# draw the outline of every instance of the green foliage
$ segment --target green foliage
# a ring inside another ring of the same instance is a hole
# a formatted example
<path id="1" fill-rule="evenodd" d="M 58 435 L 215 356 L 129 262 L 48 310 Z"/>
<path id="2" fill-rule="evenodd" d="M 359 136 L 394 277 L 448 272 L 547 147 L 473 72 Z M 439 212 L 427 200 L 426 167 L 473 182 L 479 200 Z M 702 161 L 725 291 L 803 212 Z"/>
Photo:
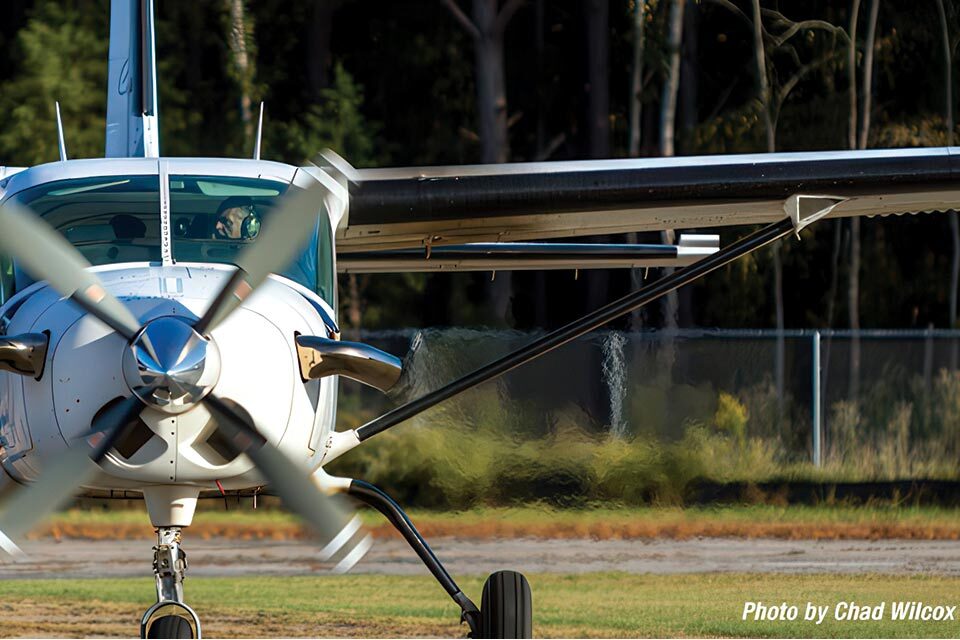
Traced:
<path id="1" fill-rule="evenodd" d="M 374 165 L 385 161 L 384 154 L 377 151 L 374 141 L 378 125 L 367 120 L 362 113 L 363 101 L 363 87 L 356 83 L 341 62 L 334 64 L 332 86 L 321 90 L 322 102 L 310 106 L 298 120 L 275 125 L 270 141 L 272 154 L 278 153 L 288 161 L 299 164 L 311 158 L 321 150 L 328 148 L 345 157 L 355 166 L 361 167 Z"/>
<path id="2" fill-rule="evenodd" d="M 69 158 L 102 156 L 104 146 L 107 46 L 105 34 L 96 29 L 106 21 L 94 20 L 73 6 L 58 2 L 48 1 L 37 7 L 27 25 L 18 34 L 16 51 L 21 73 L 4 83 L 0 96 L 0 157 L 5 165 L 31 165 L 59 160 L 54 102 L 60 101 Z"/>
<path id="3" fill-rule="evenodd" d="M 741 447 L 745 445 L 746 439 L 746 427 L 748 419 L 747 408 L 733 396 L 725 392 L 720 392 L 718 400 L 718 406 L 714 418 L 714 425 L 718 431 L 733 438 Z"/>
<path id="4" fill-rule="evenodd" d="M 893 121 L 879 124 L 871 135 L 871 146 L 891 148 L 903 148 L 929 146 L 947 146 L 948 142 L 946 120 L 940 115 L 932 115 L 908 120 Z M 954 140 L 960 139 L 960 126 L 956 126 L 954 133 Z"/>
<path id="5" fill-rule="evenodd" d="M 958 478 L 955 461 L 960 451 L 960 374 L 943 370 L 926 383 L 921 375 L 902 379 L 892 373 L 865 389 L 861 402 L 836 402 L 826 412 L 824 466 L 816 469 L 809 461 L 809 423 L 797 418 L 788 399 L 782 417 L 772 381 L 765 378 L 734 393 L 690 387 L 670 399 L 682 398 L 688 412 L 678 437 L 657 428 L 667 417 L 667 406 L 657 407 L 653 400 L 666 394 L 654 384 L 637 387 L 632 395 L 644 412 L 630 417 L 636 436 L 627 439 L 587 430 L 591 420 L 571 404 L 545 414 L 531 404 L 513 401 L 497 386 L 480 387 L 366 443 L 333 464 L 332 473 L 363 478 L 389 489 L 406 503 L 433 508 L 464 508 L 539 502 L 565 507 L 607 503 L 634 505 L 685 505 L 701 482 L 765 482 L 794 481 L 849 482 Z M 345 426 L 355 426 L 367 418 L 356 404 L 340 406 Z M 648 426 L 636 424 L 642 419 L 652 420 Z M 436 353 L 430 362 L 444 361 Z"/>
<path id="6" fill-rule="evenodd" d="M 776 450 L 759 439 L 745 439 L 746 411 L 731 395 L 722 399 L 716 416 L 717 428 L 708 429 L 692 423 L 679 441 L 671 443 L 644 436 L 626 440 L 611 436 L 591 434 L 583 430 L 584 416 L 572 407 L 552 415 L 552 428 L 541 435 L 528 435 L 536 411 L 520 403 L 507 401 L 496 389 L 480 388 L 440 411 L 435 409 L 407 425 L 379 435 L 332 465 L 331 473 L 362 478 L 384 487 L 407 504 L 438 508 L 466 508 L 479 505 L 500 505 L 537 501 L 565 507 L 601 502 L 629 504 L 681 504 L 694 482 L 701 479 L 729 480 L 752 479 L 777 472 Z"/>
<path id="7" fill-rule="evenodd" d="M 764 147 L 760 105 L 754 102 L 746 105 L 742 108 L 725 112 L 710 120 L 702 122 L 693 130 L 691 143 L 691 153 L 698 154 L 743 153 L 755 151 Z"/>

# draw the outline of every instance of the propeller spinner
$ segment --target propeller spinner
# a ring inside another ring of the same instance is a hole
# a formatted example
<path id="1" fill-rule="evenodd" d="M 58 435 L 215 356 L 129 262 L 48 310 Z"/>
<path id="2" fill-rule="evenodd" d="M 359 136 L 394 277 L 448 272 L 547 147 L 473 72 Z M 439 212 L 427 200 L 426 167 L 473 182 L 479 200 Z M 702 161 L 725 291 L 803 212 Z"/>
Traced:
<path id="1" fill-rule="evenodd" d="M 186 322 L 176 317 L 161 317 L 147 324 L 135 337 L 132 343 L 126 348 L 123 359 L 123 372 L 126 383 L 134 394 L 146 405 L 171 414 L 179 414 L 188 410 L 210 393 L 220 377 L 220 355 L 218 347 L 212 338 L 205 338 L 199 334 Z"/>

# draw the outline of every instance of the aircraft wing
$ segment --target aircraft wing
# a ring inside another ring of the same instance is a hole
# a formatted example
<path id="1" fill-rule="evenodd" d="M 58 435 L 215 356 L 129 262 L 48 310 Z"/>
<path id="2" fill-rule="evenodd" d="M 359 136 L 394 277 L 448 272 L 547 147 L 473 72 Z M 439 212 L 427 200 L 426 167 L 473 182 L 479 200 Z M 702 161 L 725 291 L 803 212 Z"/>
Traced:
<path id="1" fill-rule="evenodd" d="M 701 229 L 721 226 L 765 223 L 781 219 L 804 198 L 827 210 L 829 217 L 887 215 L 960 209 L 960 147 L 938 148 L 733 155 L 414 168 L 350 170 L 350 202 L 348 215 L 342 220 L 337 233 L 337 254 L 342 261 L 351 253 L 483 242 L 504 242 L 669 229 Z"/>

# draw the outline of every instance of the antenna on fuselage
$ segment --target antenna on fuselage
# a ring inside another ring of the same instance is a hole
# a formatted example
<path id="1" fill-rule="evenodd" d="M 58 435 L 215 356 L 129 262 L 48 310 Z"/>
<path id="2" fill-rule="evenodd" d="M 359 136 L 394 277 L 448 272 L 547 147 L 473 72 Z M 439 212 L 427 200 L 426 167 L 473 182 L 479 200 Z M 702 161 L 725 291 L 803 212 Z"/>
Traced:
<path id="1" fill-rule="evenodd" d="M 68 159 L 66 149 L 64 134 L 59 102 L 55 101 L 55 107 L 58 136 L 58 142 L 60 161 L 65 161 Z"/>
<path id="2" fill-rule="evenodd" d="M 261 141 L 263 124 L 264 104 L 262 100 L 260 103 L 259 117 L 253 153 L 253 160 L 260 160 Z"/>

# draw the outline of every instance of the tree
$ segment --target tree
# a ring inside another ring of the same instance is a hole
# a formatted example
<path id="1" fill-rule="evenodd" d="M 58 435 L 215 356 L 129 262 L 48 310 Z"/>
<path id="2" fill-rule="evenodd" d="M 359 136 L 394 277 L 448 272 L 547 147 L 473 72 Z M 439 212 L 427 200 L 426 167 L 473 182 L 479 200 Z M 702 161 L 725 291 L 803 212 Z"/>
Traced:
<path id="1" fill-rule="evenodd" d="M 953 146 L 954 120 L 953 116 L 952 67 L 953 63 L 952 48 L 950 40 L 949 26 L 943 0 L 935 0 L 940 24 L 943 50 L 944 81 L 945 97 L 945 119 L 947 135 L 946 146 Z M 958 287 L 960 287 L 960 223 L 956 210 L 948 213 L 953 249 L 949 297 L 949 328 L 957 328 L 957 309 Z"/>
<path id="2" fill-rule="evenodd" d="M 307 161 L 322 149 L 329 148 L 346 158 L 355 166 L 362 167 L 380 164 L 388 159 L 375 149 L 374 140 L 380 124 L 367 120 L 362 111 L 364 101 L 363 87 L 355 82 L 351 74 L 339 62 L 334 65 L 331 86 L 320 91 L 321 102 L 312 105 L 299 120 L 288 123 L 278 123 L 268 129 L 273 148 L 288 161 L 297 164 Z"/>
<path id="3" fill-rule="evenodd" d="M 72 158 L 102 157 L 104 148 L 107 47 L 106 33 L 97 30 L 106 26 L 103 21 L 91 19 L 77 8 L 52 1 L 37 6 L 26 26 L 17 35 L 17 55 L 20 59 L 19 74 L 5 83 L 0 95 L 0 158 L 4 164 L 28 166 L 59 159 L 54 101 L 60 101 L 68 156 Z"/>
<path id="4" fill-rule="evenodd" d="M 253 31 L 250 19 L 246 14 L 243 0 L 224 0 L 229 18 L 228 40 L 231 62 L 229 69 L 230 74 L 237 84 L 240 90 L 240 114 L 244 137 L 244 150 L 251 153 L 254 145 L 254 134 L 252 108 L 252 102 L 253 82 L 255 65 L 251 60 L 249 45 L 253 38 Z"/>
<path id="5" fill-rule="evenodd" d="M 667 29 L 668 37 L 666 46 L 667 54 L 667 68 L 662 90 L 660 121 L 660 152 L 662 156 L 673 156 L 675 151 L 676 135 L 676 110 L 680 79 L 681 54 L 684 7 L 686 0 L 671 0 Z M 677 329 L 678 299 L 676 291 L 672 291 L 664 297 L 662 305 L 664 327 L 670 329 Z M 675 233 L 672 228 L 661 232 L 661 241 L 667 245 L 675 242 Z M 673 267 L 664 269 L 664 275 L 673 274 Z"/>
<path id="6" fill-rule="evenodd" d="M 634 0 L 633 8 L 632 61 L 628 96 L 629 124 L 629 131 L 628 154 L 632 157 L 639 156 L 642 137 L 642 129 L 643 77 L 645 46 L 645 31 L 647 15 L 647 0 Z M 635 331 L 642 325 L 642 308 L 631 312 L 631 326 Z M 641 281 L 640 269 L 632 269 L 631 274 L 631 288 L 639 288 Z M 630 233 L 628 240 L 631 244 L 636 244 L 638 240 L 638 233 Z"/>
<path id="7" fill-rule="evenodd" d="M 342 4 L 342 0 L 312 0 L 310 20 L 310 35 L 308 39 L 307 62 L 307 75 L 309 84 L 311 100 L 316 102 L 322 99 L 321 91 L 331 86 L 331 71 L 333 64 L 331 50 L 331 42 L 333 15 Z"/>
<path id="8" fill-rule="evenodd" d="M 861 355 L 861 347 L 858 332 L 860 328 L 860 284 L 861 234 L 859 217 L 853 217 L 851 221 L 851 242 L 849 272 L 848 301 L 850 329 L 853 333 L 850 348 L 850 374 L 849 399 L 855 402 L 859 396 L 859 386 Z M 871 0 L 864 51 L 862 85 L 861 89 L 862 105 L 860 113 L 857 143 L 859 149 L 867 149 L 873 89 L 873 64 L 879 6 L 879 0 Z"/>
<path id="9" fill-rule="evenodd" d="M 608 0 L 585 0 L 588 50 L 588 83 L 589 91 L 588 108 L 589 154 L 591 158 L 609 158 L 610 152 L 609 64 L 608 60 L 609 38 L 609 9 Z"/>
<path id="10" fill-rule="evenodd" d="M 673 156 L 675 148 L 675 128 L 677 97 L 679 89 L 684 7 L 686 0 L 671 0 L 668 24 L 667 57 L 667 70 L 662 92 L 660 123 L 660 151 L 662 156 Z"/>
<path id="11" fill-rule="evenodd" d="M 628 154 L 632 157 L 639 156 L 641 140 L 641 126 L 643 75 L 643 64 L 645 45 L 645 29 L 647 0 L 634 0 L 632 61 L 629 91 L 629 133 Z"/>
<path id="12" fill-rule="evenodd" d="M 505 81 L 503 37 L 506 28 L 517 9 L 524 4 L 524 0 L 507 0 L 501 8 L 498 0 L 472 0 L 472 19 L 468 17 L 454 0 L 441 0 L 471 37 L 474 44 L 479 132 L 481 147 L 481 162 L 486 163 L 503 163 L 509 159 L 508 116 Z"/>

